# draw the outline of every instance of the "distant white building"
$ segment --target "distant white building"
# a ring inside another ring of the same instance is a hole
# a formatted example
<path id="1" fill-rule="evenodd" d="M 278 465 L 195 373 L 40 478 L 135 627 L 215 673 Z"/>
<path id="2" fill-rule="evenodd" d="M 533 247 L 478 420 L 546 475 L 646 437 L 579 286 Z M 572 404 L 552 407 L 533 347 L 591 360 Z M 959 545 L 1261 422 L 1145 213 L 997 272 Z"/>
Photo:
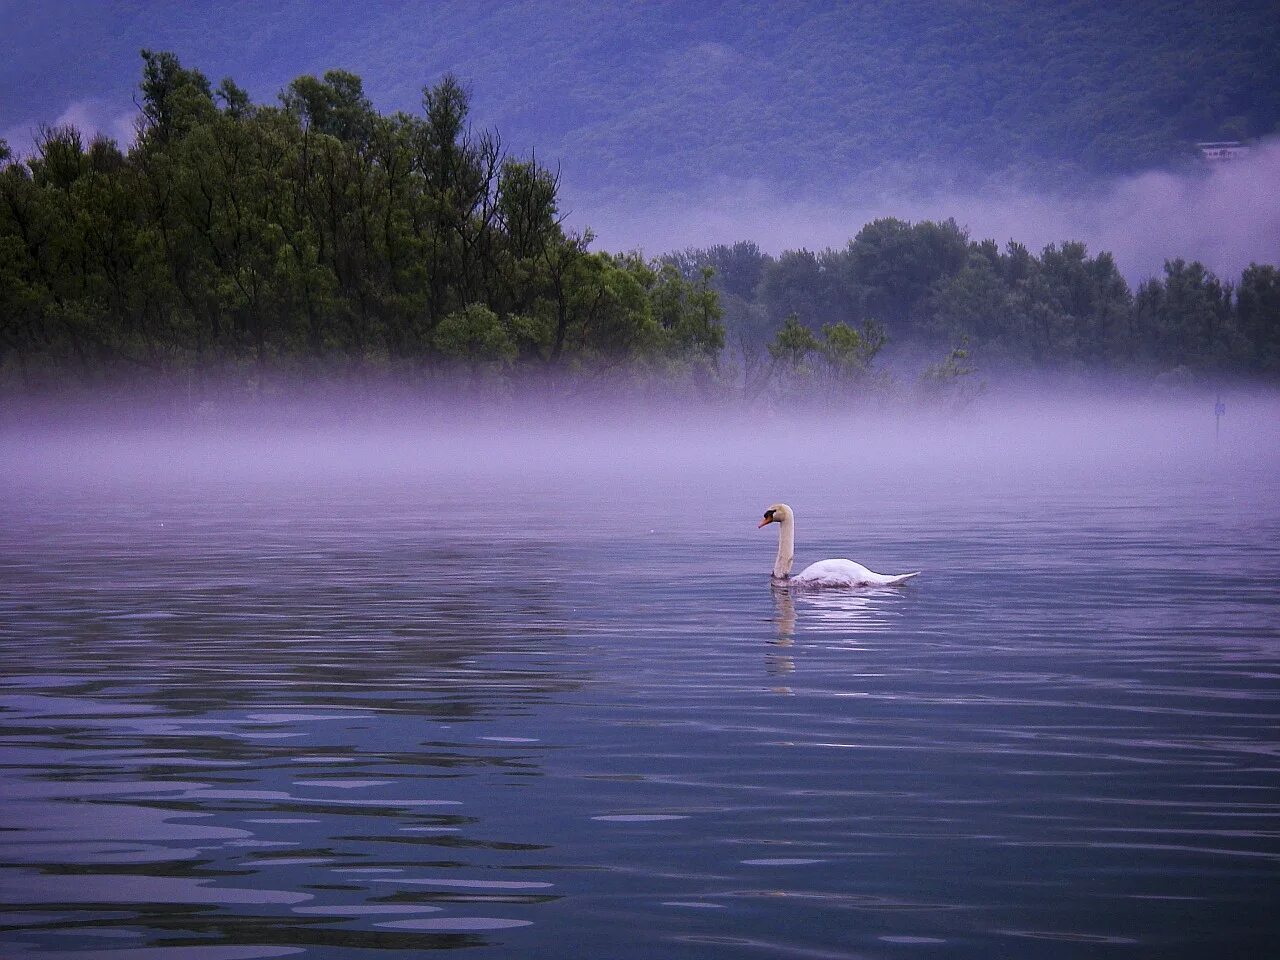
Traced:
<path id="1" fill-rule="evenodd" d="M 1202 157 L 1205 161 L 1215 163 L 1236 160 L 1248 154 L 1249 148 L 1238 141 L 1197 142 Z"/>

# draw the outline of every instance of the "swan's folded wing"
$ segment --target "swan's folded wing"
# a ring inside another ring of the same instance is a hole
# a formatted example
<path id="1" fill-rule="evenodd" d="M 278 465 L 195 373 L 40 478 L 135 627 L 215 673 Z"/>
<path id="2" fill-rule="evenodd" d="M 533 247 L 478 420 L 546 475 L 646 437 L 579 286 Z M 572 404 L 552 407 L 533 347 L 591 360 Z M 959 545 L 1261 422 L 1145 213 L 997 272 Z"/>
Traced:
<path id="1" fill-rule="evenodd" d="M 918 571 L 900 575 L 888 575 L 876 573 L 859 563 L 846 559 L 829 559 L 814 563 L 793 578 L 793 582 L 803 585 L 819 587 L 828 586 L 883 586 L 897 584 L 918 575 Z"/>

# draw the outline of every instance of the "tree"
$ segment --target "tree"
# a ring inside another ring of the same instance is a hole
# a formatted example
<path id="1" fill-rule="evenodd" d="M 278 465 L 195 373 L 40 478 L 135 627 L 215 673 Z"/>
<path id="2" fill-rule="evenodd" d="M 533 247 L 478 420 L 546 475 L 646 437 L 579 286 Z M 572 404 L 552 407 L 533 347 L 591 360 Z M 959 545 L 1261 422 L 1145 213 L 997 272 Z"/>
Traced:
<path id="1" fill-rule="evenodd" d="M 372 104 L 364 93 L 362 81 L 358 76 L 343 70 L 332 70 L 325 73 L 322 80 L 309 75 L 296 78 L 281 96 L 285 109 L 297 114 L 309 131 L 329 136 L 353 145 L 362 151 L 367 148 L 373 136 L 377 118 Z"/>
<path id="2" fill-rule="evenodd" d="M 1164 279 L 1154 278 L 1140 286 L 1135 303 L 1135 322 L 1144 345 L 1144 353 L 1161 368 L 1185 367 L 1193 370 L 1216 371 L 1223 369 L 1234 351 L 1235 334 L 1231 314 L 1231 290 L 1201 264 L 1177 259 L 1166 262 Z"/>
<path id="3" fill-rule="evenodd" d="M 1049 349 L 1061 359 L 1075 359 L 1097 363 L 1113 363 L 1126 361 L 1132 349 L 1132 333 L 1129 326 L 1131 307 L 1129 291 L 1111 256 L 1105 252 L 1091 259 L 1083 243 L 1067 242 L 1060 246 L 1048 245 L 1042 253 L 1037 274 L 1042 287 L 1042 299 L 1052 301 L 1063 321 L 1063 329 L 1055 336 Z"/>
<path id="4" fill-rule="evenodd" d="M 766 265 L 758 285 L 758 298 L 773 322 L 793 314 L 804 317 L 812 323 L 834 322 L 840 318 L 849 315 L 848 305 L 842 303 L 839 286 L 840 278 L 831 269 L 826 259 L 807 249 L 786 251 L 780 257 Z"/>
<path id="5" fill-rule="evenodd" d="M 426 305 L 428 329 L 453 307 L 480 297 L 480 286 L 489 280 L 494 270 L 494 227 L 498 212 L 495 189 L 503 157 L 499 138 L 487 133 L 473 139 L 466 125 L 471 99 L 457 78 L 449 73 L 434 87 L 424 89 L 423 102 L 426 115 L 417 144 L 416 168 L 425 179 L 422 201 L 425 218 L 425 252 L 428 259 L 429 293 Z"/>
<path id="6" fill-rule="evenodd" d="M 1274 376 L 1280 373 L 1280 271 L 1275 266 L 1252 263 L 1244 270 L 1236 295 L 1236 318 L 1244 349 L 1243 366 L 1252 373 Z"/>
<path id="7" fill-rule="evenodd" d="M 874 360 L 887 342 L 887 337 L 882 327 L 874 321 L 867 320 L 860 331 L 843 322 L 832 325 L 824 325 L 821 351 L 831 370 L 833 379 L 837 384 L 846 385 L 857 382 L 866 376 Z"/>
<path id="8" fill-rule="evenodd" d="M 846 248 L 844 259 L 851 289 L 858 290 L 864 315 L 880 317 L 891 332 L 903 337 L 914 331 L 915 310 L 938 281 L 959 272 L 968 261 L 969 245 L 968 235 L 951 220 L 940 223 L 926 221 L 915 225 L 892 217 L 872 221 L 863 227 Z"/>
<path id="9" fill-rule="evenodd" d="M 798 371 L 809 357 L 820 350 L 820 345 L 817 339 L 809 329 L 801 323 L 798 316 L 793 313 L 788 316 L 769 347 L 769 351 L 774 360 L 785 365 L 792 371 Z"/>
<path id="10" fill-rule="evenodd" d="M 922 306 L 919 328 L 931 341 L 946 343 L 969 337 L 992 353 L 1025 357 L 1024 332 L 1021 328 L 1022 318 L 1014 303 L 1014 290 L 1001 274 L 998 259 L 994 262 L 987 255 L 972 253 L 963 269 L 939 283 Z"/>
<path id="11" fill-rule="evenodd" d="M 145 143 L 162 146 L 185 135 L 200 124 L 208 121 L 216 109 L 209 81 L 200 71 L 185 69 L 172 52 L 155 52 L 145 49 L 140 53 L 145 64 L 141 86 L 141 138 Z"/>
<path id="12" fill-rule="evenodd" d="M 973 378 L 977 371 L 970 361 L 967 340 L 962 339 L 940 363 L 928 366 L 919 378 L 918 389 L 924 398 L 933 402 L 944 401 L 956 407 L 966 407 L 984 392 L 986 386 Z"/>
<path id="13" fill-rule="evenodd" d="M 433 335 L 434 345 L 441 355 L 452 360 L 467 363 L 473 370 L 481 365 L 510 366 L 515 360 L 518 353 L 513 331 L 491 310 L 483 304 L 470 304 L 462 310 L 452 313 L 437 326 Z"/>
<path id="14" fill-rule="evenodd" d="M 704 268 L 714 270 L 713 285 L 722 296 L 735 296 L 744 300 L 753 300 L 760 283 L 773 258 L 763 253 L 754 241 L 740 241 L 730 245 L 720 244 L 704 249 L 690 248 L 672 255 L 668 258 L 687 280 L 696 280 Z"/>
<path id="15" fill-rule="evenodd" d="M 662 333 L 661 351 L 669 357 L 683 359 L 699 358 L 713 364 L 724 346 L 724 331 L 720 321 L 722 314 L 718 297 L 711 286 L 712 270 L 705 267 L 696 281 L 686 280 L 672 264 L 659 262 L 654 270 L 651 266 L 652 279 L 648 284 L 648 295 L 654 317 Z"/>

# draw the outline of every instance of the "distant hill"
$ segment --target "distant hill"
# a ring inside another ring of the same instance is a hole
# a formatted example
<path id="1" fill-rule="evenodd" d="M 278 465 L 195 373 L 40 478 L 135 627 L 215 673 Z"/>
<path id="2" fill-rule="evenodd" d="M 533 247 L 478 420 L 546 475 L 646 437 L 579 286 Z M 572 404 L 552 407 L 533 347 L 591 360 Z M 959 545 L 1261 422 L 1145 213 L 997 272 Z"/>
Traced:
<path id="1" fill-rule="evenodd" d="M 451 70 L 470 85 L 477 120 L 497 127 L 515 151 L 562 164 L 571 182 L 580 187 L 694 185 L 727 176 L 810 186 L 909 171 L 973 180 L 994 174 L 1062 178 L 1120 173 L 1177 161 L 1199 140 L 1256 137 L 1280 131 L 1280 18 L 1274 1 L 1147 0 L 1028 3 L 1021 0 L 858 0 L 854 2 L 630 2 L 626 0 L 484 3 L 227 2 L 213 5 L 75 0 L 46 4 L 0 0 L 0 26 L 9 39 L 0 66 L 0 132 L 55 118 L 71 103 L 86 101 L 101 114 L 127 110 L 140 71 L 139 48 L 169 49 L 216 80 L 228 74 L 266 101 L 296 75 L 341 67 L 360 74 L 379 109 L 419 111 L 421 87 Z"/>

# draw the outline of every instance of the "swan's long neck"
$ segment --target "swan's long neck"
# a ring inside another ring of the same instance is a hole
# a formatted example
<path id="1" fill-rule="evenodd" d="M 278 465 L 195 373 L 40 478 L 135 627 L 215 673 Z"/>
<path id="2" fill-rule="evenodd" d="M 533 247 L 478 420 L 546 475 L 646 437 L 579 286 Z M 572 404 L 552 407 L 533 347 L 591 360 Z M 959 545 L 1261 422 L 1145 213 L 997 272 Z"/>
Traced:
<path id="1" fill-rule="evenodd" d="M 773 570 L 773 577 L 783 579 L 789 576 L 792 567 L 794 554 L 794 522 L 790 517 L 779 522 L 779 530 L 778 551 Z"/>

